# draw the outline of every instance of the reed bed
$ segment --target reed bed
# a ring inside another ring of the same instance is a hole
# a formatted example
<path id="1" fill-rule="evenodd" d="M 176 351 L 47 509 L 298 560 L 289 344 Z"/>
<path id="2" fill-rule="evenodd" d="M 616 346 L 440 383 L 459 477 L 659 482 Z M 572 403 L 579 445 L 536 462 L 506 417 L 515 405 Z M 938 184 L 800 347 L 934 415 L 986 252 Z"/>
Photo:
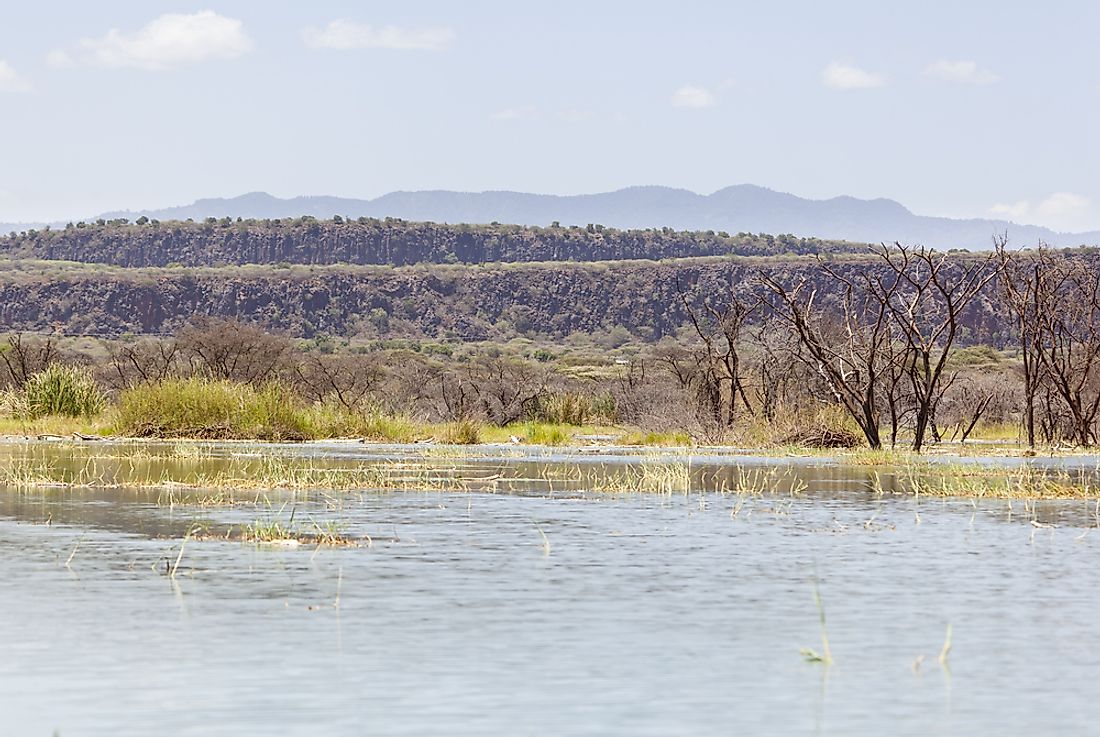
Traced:
<path id="1" fill-rule="evenodd" d="M 1100 487 L 1096 473 L 1085 469 L 1072 471 L 1043 469 L 1028 465 L 1011 468 L 994 468 L 986 465 L 965 463 L 947 464 L 914 461 L 910 459 L 903 464 L 887 480 L 877 471 L 873 476 L 870 489 L 880 494 L 891 493 L 917 496 L 1010 499 L 1090 499 L 1100 497 Z"/>

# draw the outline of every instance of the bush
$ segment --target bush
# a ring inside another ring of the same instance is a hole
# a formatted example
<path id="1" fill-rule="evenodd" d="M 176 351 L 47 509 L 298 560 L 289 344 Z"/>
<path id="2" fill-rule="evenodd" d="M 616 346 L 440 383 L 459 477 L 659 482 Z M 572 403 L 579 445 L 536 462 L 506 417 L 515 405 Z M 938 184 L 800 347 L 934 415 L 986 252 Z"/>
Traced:
<path id="1" fill-rule="evenodd" d="M 298 399 L 277 383 L 268 383 L 257 389 L 248 384 L 200 378 L 168 380 L 144 384 L 124 391 L 119 398 L 118 431 L 136 437 L 186 437 L 216 439 L 255 439 L 281 441 L 307 439 L 312 436 L 308 415 Z"/>
<path id="2" fill-rule="evenodd" d="M 443 442 L 448 443 L 462 445 L 471 445 L 481 443 L 481 427 L 478 423 L 468 420 L 462 420 L 444 426 L 439 439 Z"/>
<path id="3" fill-rule="evenodd" d="M 407 417 L 387 415 L 376 409 L 371 409 L 363 412 L 353 411 L 334 401 L 326 401 L 310 407 L 307 411 L 307 420 L 311 435 L 316 438 L 361 438 L 365 440 L 389 442 L 412 442 L 421 434 L 421 428 L 417 423 Z"/>
<path id="4" fill-rule="evenodd" d="M 100 414 L 106 405 L 106 397 L 96 384 L 89 371 L 83 367 L 50 364 L 46 369 L 31 376 L 23 387 L 27 414 L 32 418 L 54 415 L 73 417 L 90 417 Z"/>
<path id="5" fill-rule="evenodd" d="M 532 419 L 541 423 L 555 424 L 584 425 L 591 410 L 591 402 L 587 396 L 569 392 L 550 395 L 540 398 L 532 414 Z"/>
<path id="6" fill-rule="evenodd" d="M 518 438 L 527 443 L 538 445 L 559 446 L 568 444 L 572 438 L 570 432 L 573 428 L 569 426 L 536 422 L 526 422 L 522 423 L 515 423 L 507 426 L 514 434 Z"/>
<path id="7" fill-rule="evenodd" d="M 26 396 L 22 391 L 16 390 L 0 390 L 0 417 L 6 418 L 21 419 L 28 417 L 30 413 L 27 403 Z"/>

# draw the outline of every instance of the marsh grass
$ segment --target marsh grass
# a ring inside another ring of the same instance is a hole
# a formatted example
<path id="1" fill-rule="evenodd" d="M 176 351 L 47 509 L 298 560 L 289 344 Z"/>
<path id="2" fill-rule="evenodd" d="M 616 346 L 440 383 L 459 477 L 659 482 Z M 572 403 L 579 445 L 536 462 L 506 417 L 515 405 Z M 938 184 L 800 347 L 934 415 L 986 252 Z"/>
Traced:
<path id="1" fill-rule="evenodd" d="M 593 493 L 616 494 L 632 494 L 643 493 L 668 495 L 687 494 L 692 490 L 692 477 L 690 465 L 686 463 L 667 463 L 656 461 L 648 461 L 606 474 L 590 471 L 582 482 L 584 489 Z"/>
<path id="2" fill-rule="evenodd" d="M 626 446 L 671 447 L 691 447 L 694 443 L 690 434 L 684 431 L 655 432 L 651 431 L 632 431 L 622 436 L 618 442 Z"/>
<path id="3" fill-rule="evenodd" d="M 478 423 L 471 420 L 462 420 L 444 425 L 437 431 L 436 436 L 441 442 L 456 445 L 475 445 L 481 443 L 482 433 L 482 426 Z"/>
<path id="4" fill-rule="evenodd" d="M 816 571 L 813 578 L 813 597 L 815 605 L 818 611 L 821 635 L 822 650 L 820 653 L 810 648 L 803 648 L 800 652 L 807 662 L 819 663 L 827 667 L 833 663 L 826 625 L 825 611 L 820 593 Z"/>
<path id="5" fill-rule="evenodd" d="M 116 422 L 118 433 L 132 437 L 229 439 L 234 438 L 252 438 L 266 440 L 302 440 L 311 437 L 305 409 L 294 395 L 277 383 L 269 383 L 259 388 L 246 384 L 200 378 L 172 379 L 142 385 L 123 391 L 119 398 Z"/>
<path id="6" fill-rule="evenodd" d="M 27 380 L 22 392 L 25 399 L 25 410 L 29 418 L 34 419 L 49 416 L 78 417 L 89 418 L 99 415 L 106 406 L 106 396 L 98 387 L 89 369 L 81 366 L 51 364 L 42 371 L 33 375 Z"/>
<path id="7" fill-rule="evenodd" d="M 1084 470 L 1071 471 L 1042 469 L 1029 465 L 1023 465 L 1013 468 L 999 468 L 973 463 L 936 463 L 909 459 L 897 469 L 888 489 L 877 473 L 871 487 L 878 493 L 892 492 L 916 496 L 1012 499 L 1041 499 L 1046 500 L 1100 497 L 1100 490 L 1095 473 Z"/>
<path id="8" fill-rule="evenodd" d="M 210 458 L 201 454 L 191 458 L 174 457 L 167 453 L 151 453 L 138 449 L 131 455 L 120 453 L 111 457 L 56 456 L 42 452 L 0 459 L 0 484 L 15 488 L 123 488 L 160 490 L 159 503 L 172 506 L 196 503 L 203 505 L 232 504 L 250 500 L 238 492 L 255 492 L 254 501 L 269 493 L 327 490 L 336 492 L 357 491 L 496 491 L 499 478 L 497 474 L 465 470 L 453 465 L 416 462 L 370 462 L 335 465 L 312 460 L 277 456 Z M 198 498 L 191 491 L 203 492 Z"/>
<path id="9" fill-rule="evenodd" d="M 320 522 L 311 519 L 308 525 L 303 525 L 295 521 L 296 510 L 292 509 L 288 519 L 283 522 L 282 515 L 285 505 L 275 515 L 260 519 L 246 526 L 240 536 L 241 541 L 259 544 L 288 545 L 306 544 L 327 547 L 344 547 L 357 546 L 358 542 L 343 533 L 338 523 L 332 520 Z"/>

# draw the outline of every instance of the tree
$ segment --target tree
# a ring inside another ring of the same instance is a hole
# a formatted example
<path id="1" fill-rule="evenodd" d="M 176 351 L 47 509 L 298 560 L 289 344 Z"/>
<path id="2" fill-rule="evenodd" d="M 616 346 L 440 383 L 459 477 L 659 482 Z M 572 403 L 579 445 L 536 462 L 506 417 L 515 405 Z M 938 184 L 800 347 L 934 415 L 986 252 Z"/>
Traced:
<path id="1" fill-rule="evenodd" d="M 256 385 L 277 378 L 285 367 L 285 361 L 291 349 L 291 342 L 285 337 L 272 334 L 257 326 L 232 320 L 203 317 L 195 320 L 182 329 L 178 336 L 179 349 L 184 357 L 191 361 L 195 373 L 202 373 L 212 378 L 249 383 Z"/>
<path id="2" fill-rule="evenodd" d="M 678 284 L 680 299 L 696 333 L 702 343 L 701 351 L 696 352 L 695 362 L 699 372 L 695 378 L 698 399 L 715 425 L 720 428 L 729 428 L 734 424 L 739 400 L 750 413 L 751 405 L 746 395 L 740 350 L 741 335 L 748 320 L 760 310 L 762 303 L 758 298 L 741 299 L 732 295 L 718 308 L 708 300 L 703 300 L 702 310 L 696 310 L 682 287 Z"/>
<path id="3" fill-rule="evenodd" d="M 24 386 L 31 376 L 44 370 L 59 359 L 58 343 L 51 337 L 42 338 L 26 337 L 21 332 L 7 336 L 7 346 L 0 346 L 0 360 L 3 364 L 4 373 L 3 384 L 20 388 Z"/>
<path id="4" fill-rule="evenodd" d="M 999 267 L 996 255 L 950 258 L 948 254 L 920 246 L 911 247 L 896 243 L 894 249 L 883 246 L 877 251 L 888 271 L 886 279 L 870 279 L 867 283 L 887 309 L 892 322 L 904 344 L 904 362 L 914 405 L 913 451 L 920 452 L 927 432 L 934 419 L 935 407 L 954 380 L 955 374 L 946 371 L 950 352 L 959 334 L 962 314 L 971 302 L 998 275 Z"/>
<path id="5" fill-rule="evenodd" d="M 844 287 L 840 313 L 832 316 L 816 306 L 817 291 L 804 279 L 790 288 L 770 276 L 761 276 L 761 282 L 772 294 L 768 306 L 770 314 L 791 326 L 803 350 L 793 354 L 821 378 L 836 401 L 841 404 L 857 424 L 872 449 L 881 449 L 879 387 L 883 376 L 894 357 L 890 349 L 891 327 L 888 299 L 900 285 L 898 274 L 884 275 L 864 269 L 858 275 L 848 276 L 823 265 L 824 269 Z"/>

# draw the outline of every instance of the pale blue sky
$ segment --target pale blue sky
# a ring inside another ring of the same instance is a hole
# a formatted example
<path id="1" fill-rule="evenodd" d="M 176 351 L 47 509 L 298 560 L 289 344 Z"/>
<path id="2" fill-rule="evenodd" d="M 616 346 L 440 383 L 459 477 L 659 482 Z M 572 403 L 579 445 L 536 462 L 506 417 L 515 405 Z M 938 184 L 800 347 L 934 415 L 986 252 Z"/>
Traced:
<path id="1" fill-rule="evenodd" d="M 810 197 L 891 197 L 924 214 L 998 216 L 1065 229 L 1100 229 L 1100 151 L 1094 139 L 1100 110 L 1100 5 L 1087 2 L 615 2 L 611 1 L 309 2 L 98 0 L 94 3 L 0 0 L 0 221 L 67 219 L 112 209 L 157 207 L 262 189 L 280 196 L 315 193 L 367 198 L 397 189 L 508 189 L 561 194 L 602 191 L 637 184 L 663 184 L 704 192 L 745 181 Z"/>

